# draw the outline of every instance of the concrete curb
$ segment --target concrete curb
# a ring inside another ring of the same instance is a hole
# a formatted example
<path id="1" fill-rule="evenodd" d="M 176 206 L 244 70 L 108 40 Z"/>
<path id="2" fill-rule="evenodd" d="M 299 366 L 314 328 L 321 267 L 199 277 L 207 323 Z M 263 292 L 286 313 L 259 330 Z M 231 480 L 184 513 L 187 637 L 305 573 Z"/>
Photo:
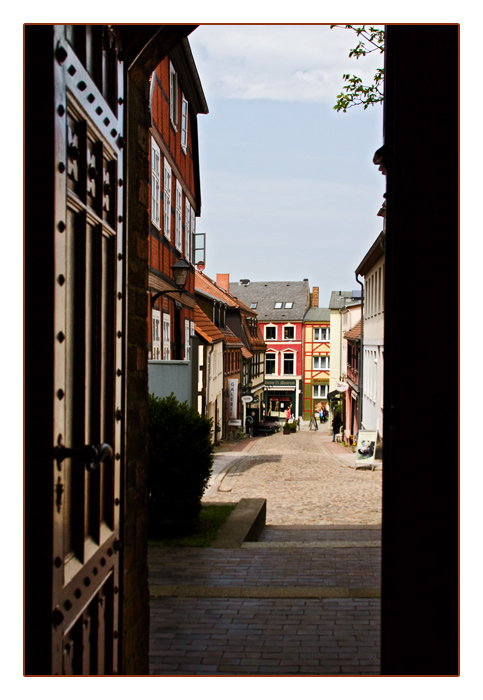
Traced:
<path id="1" fill-rule="evenodd" d="M 217 537 L 211 545 L 212 548 L 223 549 L 233 549 L 240 548 L 245 541 L 249 541 L 253 542 L 257 540 L 259 535 L 265 526 L 266 518 L 266 499 L 262 498 L 242 498 L 237 505 L 219 531 Z"/>

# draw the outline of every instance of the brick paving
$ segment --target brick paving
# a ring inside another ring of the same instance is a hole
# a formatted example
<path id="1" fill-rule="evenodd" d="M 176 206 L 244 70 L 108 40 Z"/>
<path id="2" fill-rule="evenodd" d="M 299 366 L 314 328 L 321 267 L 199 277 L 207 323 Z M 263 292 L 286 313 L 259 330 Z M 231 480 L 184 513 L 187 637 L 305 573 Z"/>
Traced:
<path id="1" fill-rule="evenodd" d="M 341 445 L 331 443 L 327 428 L 312 433 L 306 428 L 291 436 L 276 435 L 242 442 L 233 451 L 234 462 L 214 482 L 205 498 L 212 502 L 235 502 L 244 497 L 267 497 L 267 524 L 257 543 L 246 543 L 239 549 L 149 549 L 151 605 L 150 673 L 159 676 L 280 675 L 328 676 L 333 675 L 379 675 L 381 470 L 353 470 L 354 455 Z"/>

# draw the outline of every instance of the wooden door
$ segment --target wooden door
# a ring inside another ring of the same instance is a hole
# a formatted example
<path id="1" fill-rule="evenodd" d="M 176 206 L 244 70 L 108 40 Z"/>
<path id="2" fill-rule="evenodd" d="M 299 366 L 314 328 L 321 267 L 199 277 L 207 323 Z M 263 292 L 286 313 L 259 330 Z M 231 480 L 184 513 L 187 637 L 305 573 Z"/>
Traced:
<path id="1" fill-rule="evenodd" d="M 109 26 L 59 25 L 54 28 L 55 130 L 55 197 L 54 388 L 53 534 L 52 637 L 52 674 L 103 675 L 119 673 L 120 601 L 122 593 L 120 571 L 121 543 L 120 530 L 122 449 L 123 331 L 123 71 L 115 33 Z"/>

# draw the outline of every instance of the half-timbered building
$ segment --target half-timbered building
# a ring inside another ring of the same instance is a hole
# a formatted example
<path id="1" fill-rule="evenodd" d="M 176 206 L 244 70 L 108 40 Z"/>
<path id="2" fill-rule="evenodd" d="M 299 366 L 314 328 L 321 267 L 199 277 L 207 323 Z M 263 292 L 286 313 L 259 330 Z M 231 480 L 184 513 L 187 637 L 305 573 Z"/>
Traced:
<path id="1" fill-rule="evenodd" d="M 304 342 L 303 347 L 304 358 L 303 379 L 303 420 L 308 420 L 322 409 L 328 408 L 328 399 L 330 376 L 330 309 L 311 307 L 304 316 L 303 331 Z"/>

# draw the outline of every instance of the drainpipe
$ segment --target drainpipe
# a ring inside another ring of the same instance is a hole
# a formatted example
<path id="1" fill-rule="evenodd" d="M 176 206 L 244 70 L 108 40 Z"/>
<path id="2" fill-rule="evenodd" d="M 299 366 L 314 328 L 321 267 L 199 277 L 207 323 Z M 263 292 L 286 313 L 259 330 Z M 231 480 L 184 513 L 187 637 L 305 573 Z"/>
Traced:
<path id="1" fill-rule="evenodd" d="M 210 417 L 210 396 L 211 378 L 212 358 L 215 346 L 211 345 L 209 353 L 207 353 L 207 357 L 206 388 L 206 392 L 205 413 L 208 418 Z M 214 443 L 216 440 L 216 423 L 215 422 L 213 429 Z"/>
<path id="2" fill-rule="evenodd" d="M 356 272 L 356 281 L 361 287 L 361 337 L 360 342 L 359 365 L 358 387 L 359 391 L 358 414 L 358 431 L 362 429 L 363 405 L 363 369 L 364 347 L 364 286 L 363 282 L 359 280 L 359 274 Z"/>

